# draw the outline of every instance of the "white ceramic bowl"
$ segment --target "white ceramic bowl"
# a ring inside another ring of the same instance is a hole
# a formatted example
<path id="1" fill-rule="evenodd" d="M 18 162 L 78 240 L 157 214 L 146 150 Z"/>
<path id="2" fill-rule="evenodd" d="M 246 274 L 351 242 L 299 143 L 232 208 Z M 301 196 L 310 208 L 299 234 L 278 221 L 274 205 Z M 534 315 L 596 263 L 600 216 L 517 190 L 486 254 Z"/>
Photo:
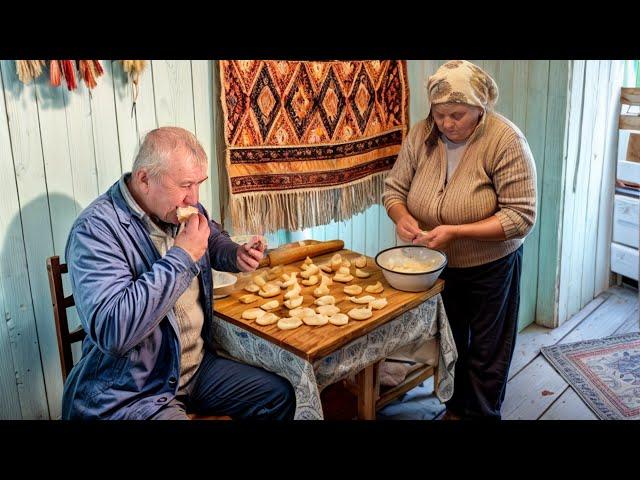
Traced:
<path id="1" fill-rule="evenodd" d="M 387 249 L 380 252 L 376 255 L 375 260 L 376 264 L 381 268 L 385 278 L 393 288 L 404 291 L 415 292 L 426 291 L 432 287 L 447 264 L 447 256 L 443 252 L 418 245 L 410 245 L 406 246 L 398 246 Z M 397 265 L 402 263 L 406 259 L 407 262 L 414 261 L 420 262 L 425 264 L 425 270 L 421 270 L 413 272 L 405 272 L 394 270 Z"/>
<path id="2" fill-rule="evenodd" d="M 223 298 L 229 295 L 233 290 L 234 286 L 237 281 L 237 277 L 229 272 L 223 272 L 217 271 L 212 269 L 213 279 L 213 299 Z"/>

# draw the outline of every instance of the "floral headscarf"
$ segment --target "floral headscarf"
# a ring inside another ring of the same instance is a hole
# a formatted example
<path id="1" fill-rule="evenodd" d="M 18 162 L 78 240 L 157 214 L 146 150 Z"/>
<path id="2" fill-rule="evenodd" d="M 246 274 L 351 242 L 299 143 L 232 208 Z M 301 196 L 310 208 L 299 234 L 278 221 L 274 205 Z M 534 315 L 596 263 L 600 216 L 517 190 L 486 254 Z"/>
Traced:
<path id="1" fill-rule="evenodd" d="M 453 60 L 442 65 L 428 80 L 427 86 L 429 98 L 431 105 L 445 103 L 460 103 L 480 107 L 485 111 L 492 110 L 498 98 L 498 88 L 496 82 L 483 70 L 470 62 L 462 60 Z M 431 111 L 426 120 L 427 138 L 426 143 L 429 150 L 435 147 L 439 133 L 432 116 Z"/>
<path id="2" fill-rule="evenodd" d="M 462 103 L 479 107 L 485 110 L 492 109 L 498 98 L 498 88 L 492 77 L 479 67 L 467 61 L 461 60 L 453 60 L 442 65 L 428 80 L 428 93 L 431 104 L 450 103 Z"/>

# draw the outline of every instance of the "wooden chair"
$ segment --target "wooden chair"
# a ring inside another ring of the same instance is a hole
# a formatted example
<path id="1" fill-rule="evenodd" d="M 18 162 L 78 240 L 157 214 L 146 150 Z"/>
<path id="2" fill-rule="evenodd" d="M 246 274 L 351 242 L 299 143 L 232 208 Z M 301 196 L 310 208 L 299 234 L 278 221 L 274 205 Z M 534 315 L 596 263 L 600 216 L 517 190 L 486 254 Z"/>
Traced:
<path id="1" fill-rule="evenodd" d="M 70 333 L 69 329 L 67 313 L 67 309 L 75 305 L 74 299 L 72 294 L 65 297 L 62 282 L 62 274 L 68 273 L 67 265 L 61 263 L 58 256 L 47 257 L 47 269 L 56 329 L 62 376 L 64 383 L 73 365 L 73 359 L 71 346 L 75 343 L 83 340 L 86 334 L 81 326 Z M 231 417 L 225 416 L 215 416 L 201 415 L 193 413 L 188 413 L 190 418 L 196 420 L 231 420 Z"/>
<path id="2" fill-rule="evenodd" d="M 47 257 L 47 269 L 54 315 L 63 382 L 65 381 L 73 365 L 73 359 L 71 346 L 75 343 L 83 340 L 86 334 L 81 326 L 70 333 L 69 329 L 67 313 L 67 309 L 75 305 L 73 294 L 65 297 L 62 282 L 62 275 L 68 272 L 66 264 L 61 264 L 58 256 Z"/>

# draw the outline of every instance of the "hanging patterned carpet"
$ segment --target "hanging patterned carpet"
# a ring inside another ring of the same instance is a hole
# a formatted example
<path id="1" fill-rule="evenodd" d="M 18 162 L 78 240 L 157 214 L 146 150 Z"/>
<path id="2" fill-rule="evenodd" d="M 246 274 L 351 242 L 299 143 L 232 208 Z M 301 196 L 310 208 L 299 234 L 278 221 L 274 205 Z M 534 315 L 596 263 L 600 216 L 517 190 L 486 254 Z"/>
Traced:
<path id="1" fill-rule="evenodd" d="M 226 170 L 229 178 L 230 208 L 234 233 L 264 233 L 279 229 L 298 230 L 335 221 L 342 221 L 380 201 L 385 174 L 392 168 L 409 125 L 406 61 L 339 61 L 302 62 L 298 61 L 248 61 L 226 60 L 220 62 L 221 92 L 226 148 Z"/>
<path id="2" fill-rule="evenodd" d="M 541 352 L 600 419 L 640 420 L 640 333 L 636 332 L 607 338 L 543 347 Z"/>

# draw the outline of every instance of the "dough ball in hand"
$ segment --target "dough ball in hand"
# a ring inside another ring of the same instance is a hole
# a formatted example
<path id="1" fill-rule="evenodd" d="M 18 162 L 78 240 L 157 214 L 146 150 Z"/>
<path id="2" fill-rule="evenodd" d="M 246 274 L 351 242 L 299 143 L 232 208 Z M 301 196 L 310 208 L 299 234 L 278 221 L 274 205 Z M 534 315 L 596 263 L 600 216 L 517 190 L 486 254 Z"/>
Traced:
<path id="1" fill-rule="evenodd" d="M 188 207 L 177 207 L 176 212 L 179 223 L 183 223 L 187 221 L 192 215 L 200 213 L 196 207 L 190 206 L 186 206 Z"/>

